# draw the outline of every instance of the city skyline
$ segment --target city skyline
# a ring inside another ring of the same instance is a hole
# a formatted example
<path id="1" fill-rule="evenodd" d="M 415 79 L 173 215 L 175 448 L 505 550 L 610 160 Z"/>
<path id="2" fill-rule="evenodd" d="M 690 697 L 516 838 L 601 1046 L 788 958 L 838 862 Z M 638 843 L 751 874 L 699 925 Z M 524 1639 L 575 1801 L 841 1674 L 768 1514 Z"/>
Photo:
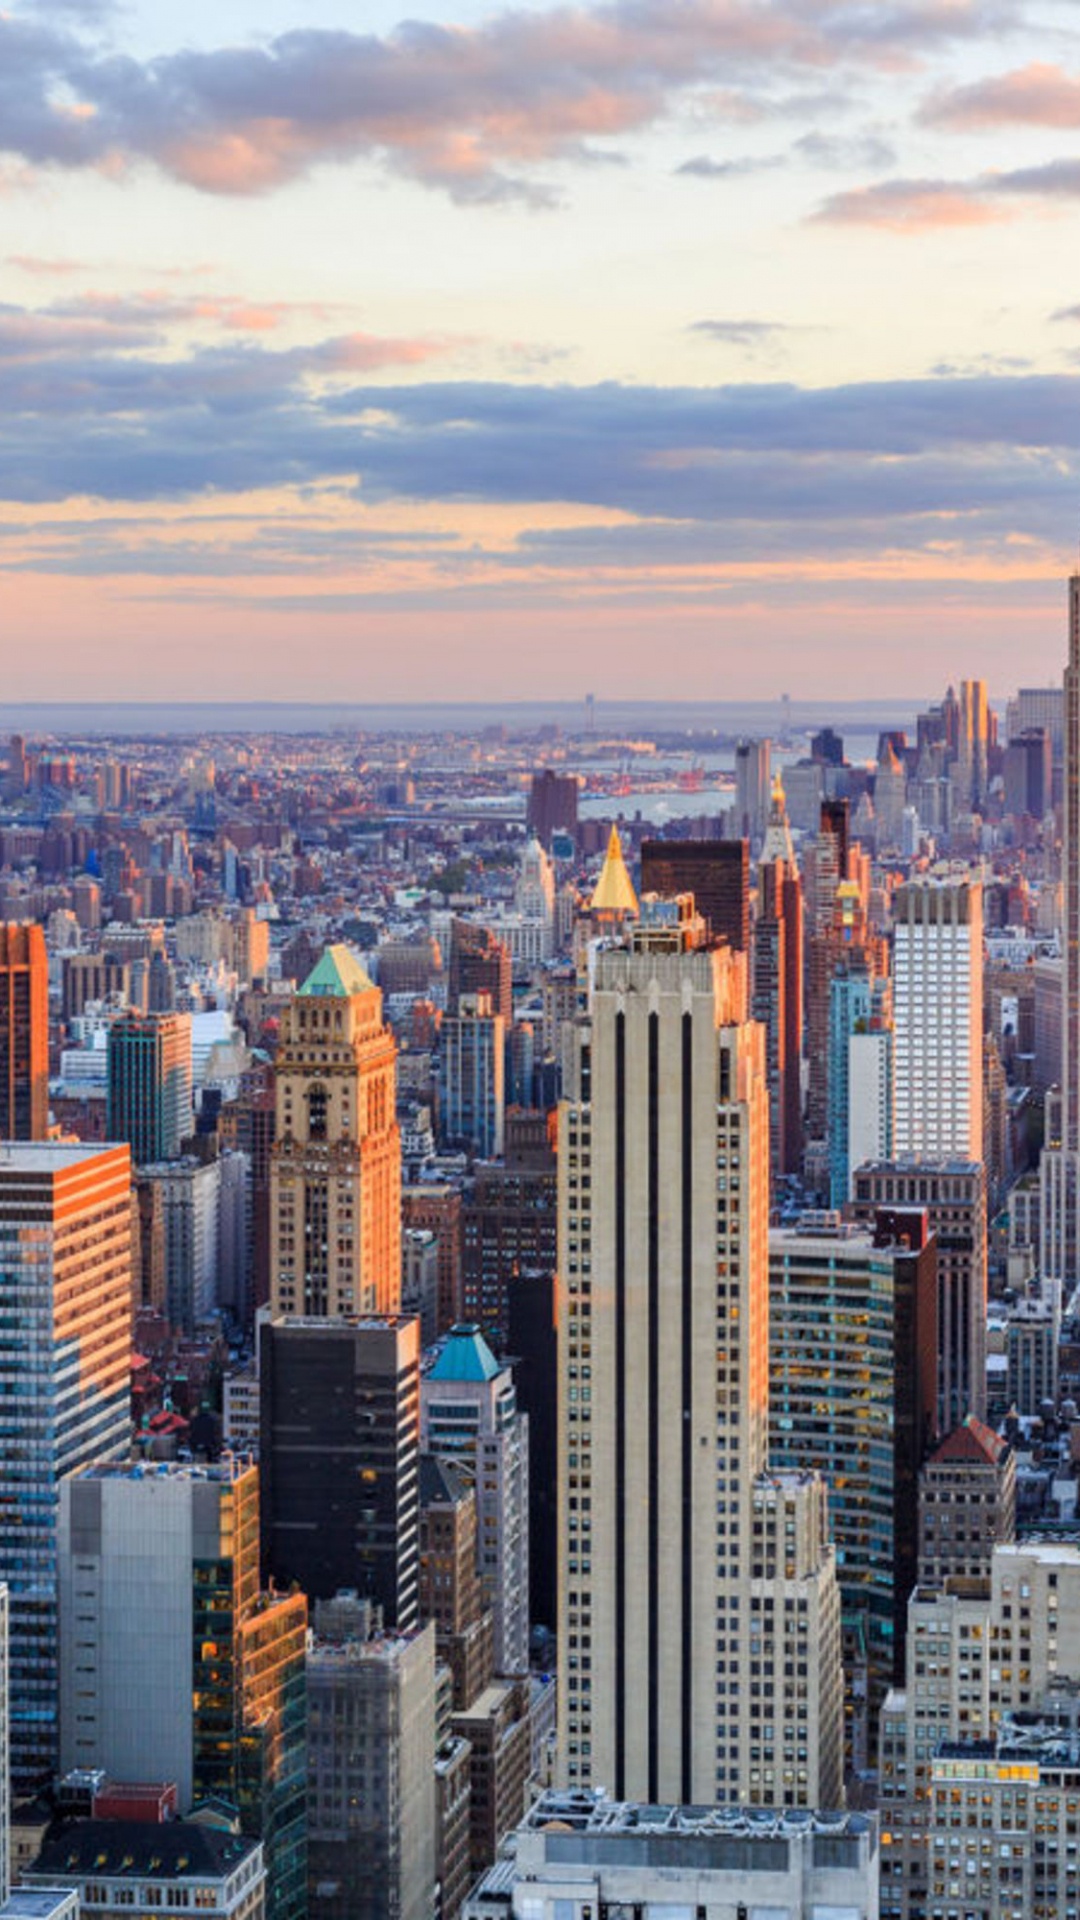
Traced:
<path id="1" fill-rule="evenodd" d="M 6 227 L 0 266 L 0 549 L 10 646 L 9 698 L 98 697 L 106 682 L 134 700 L 189 692 L 331 699 L 520 698 L 534 690 L 537 655 L 552 688 L 612 685 L 625 697 L 811 694 L 824 668 L 849 694 L 872 698 L 896 687 L 898 659 L 917 684 L 978 673 L 1003 686 L 1019 649 L 1034 683 L 1061 671 L 1060 586 L 1077 522 L 1076 293 L 1068 238 L 1080 189 L 1080 33 L 1061 0 L 900 0 L 868 10 L 803 0 L 504 6 L 461 0 L 367 6 L 192 0 L 181 28 L 149 4 L 19 3 L 0 20 L 0 172 Z"/>

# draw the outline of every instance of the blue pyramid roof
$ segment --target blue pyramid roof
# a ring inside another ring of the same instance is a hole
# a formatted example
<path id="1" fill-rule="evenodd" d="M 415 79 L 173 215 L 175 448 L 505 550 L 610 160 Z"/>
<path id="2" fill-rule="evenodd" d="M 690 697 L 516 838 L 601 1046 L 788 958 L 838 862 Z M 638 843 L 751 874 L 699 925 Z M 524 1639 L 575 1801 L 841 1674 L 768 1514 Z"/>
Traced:
<path id="1" fill-rule="evenodd" d="M 452 1381 L 474 1383 L 489 1381 L 502 1370 L 484 1339 L 478 1326 L 470 1323 L 459 1323 L 451 1328 L 442 1351 L 430 1371 L 428 1378 L 435 1381 Z"/>

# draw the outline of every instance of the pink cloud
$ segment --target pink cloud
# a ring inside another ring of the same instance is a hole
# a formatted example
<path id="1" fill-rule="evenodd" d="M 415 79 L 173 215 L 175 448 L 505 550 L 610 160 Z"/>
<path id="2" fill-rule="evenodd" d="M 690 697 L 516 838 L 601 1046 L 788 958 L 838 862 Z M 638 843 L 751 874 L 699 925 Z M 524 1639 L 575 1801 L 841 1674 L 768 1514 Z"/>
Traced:
<path id="1" fill-rule="evenodd" d="M 1009 210 L 964 185 L 932 180 L 899 180 L 839 193 L 830 197 L 813 217 L 816 222 L 839 225 L 866 225 L 902 233 L 979 226 L 1011 218 Z"/>
<path id="2" fill-rule="evenodd" d="M 1066 74 L 1058 65 L 1034 63 L 1005 75 L 933 96 L 924 106 L 921 117 L 925 123 L 956 130 L 988 130 L 1007 125 L 1025 125 L 1056 129 L 1080 128 L 1080 78 Z"/>

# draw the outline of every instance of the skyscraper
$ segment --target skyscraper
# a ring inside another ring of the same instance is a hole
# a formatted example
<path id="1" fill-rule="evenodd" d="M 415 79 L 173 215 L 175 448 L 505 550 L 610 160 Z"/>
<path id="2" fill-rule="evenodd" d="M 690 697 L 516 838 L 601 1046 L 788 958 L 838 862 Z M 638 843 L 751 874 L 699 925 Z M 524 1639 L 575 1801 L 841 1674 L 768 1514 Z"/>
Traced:
<path id="1" fill-rule="evenodd" d="M 445 1014 L 440 1031 L 441 1110 L 440 1131 L 445 1143 L 466 1149 L 484 1160 L 501 1156 L 504 1146 L 506 1025 L 487 993 L 461 994 L 454 1011 Z"/>
<path id="2" fill-rule="evenodd" d="M 243 1832 L 264 1842 L 269 1870 L 268 1914 L 276 1920 L 295 1920 L 305 1912 L 306 1872 L 304 1800 L 306 1746 L 304 1668 L 307 1610 L 303 1595 L 261 1595 L 259 1576 L 259 1475 L 250 1463 L 231 1458 L 218 1465 L 93 1466 L 63 1483 L 60 1521 L 61 1767 L 104 1770 L 118 1781 L 172 1780 L 184 1814 L 197 1801 L 215 1797 L 237 1807 Z"/>
<path id="3" fill-rule="evenodd" d="M 45 1139 L 48 1127 L 48 961 L 42 928 L 36 925 L 0 924 L 0 1139 L 25 1141 Z"/>
<path id="4" fill-rule="evenodd" d="M 578 813 L 579 781 L 575 774 L 559 774 L 549 768 L 532 775 L 527 811 L 527 830 L 538 838 L 545 850 L 550 853 L 553 833 L 559 832 L 573 837 L 576 833 Z"/>
<path id="5" fill-rule="evenodd" d="M 288 1316 L 264 1322 L 260 1329 L 260 1446 L 263 1575 L 281 1588 L 296 1582 L 313 1602 L 352 1588 L 381 1607 L 386 1624 L 410 1632 L 418 1623 L 419 1322 L 412 1318 L 340 1318 Z"/>
<path id="6" fill-rule="evenodd" d="M 901 886 L 894 895 L 893 1010 L 894 1018 L 895 1104 L 894 1137 L 896 1154 L 971 1160 L 982 1158 L 983 1130 L 982 1043 L 983 923 L 981 884 L 966 879 L 946 882 L 918 881 Z"/>
<path id="7" fill-rule="evenodd" d="M 766 1473 L 768 1405 L 768 1125 L 763 1031 L 746 1020 L 747 982 L 744 956 L 701 945 L 703 923 L 677 903 L 651 901 L 625 943 L 598 950 L 588 1016 L 575 1028 L 559 1141 L 559 1641 L 562 1663 L 558 1769 L 567 1785 L 609 1782 L 616 1795 L 649 1801 L 824 1805 L 838 1798 L 841 1782 L 840 1622 L 834 1559 L 824 1540 L 824 1489 L 813 1476 L 775 1481 Z M 771 1662 L 771 1677 L 750 1691 L 751 1658 Z M 797 1687 L 776 1685 L 788 1662 Z"/>
<path id="8" fill-rule="evenodd" d="M 502 1676 L 528 1672 L 529 1640 L 529 1580 L 528 1419 L 518 1410 L 512 1371 L 495 1360 L 476 1326 L 464 1323 L 452 1328 L 434 1363 L 423 1374 L 421 1386 L 421 1438 L 424 1451 L 465 1468 L 475 1484 L 481 1576 L 486 1600 L 493 1613 L 495 1671 Z"/>
<path id="9" fill-rule="evenodd" d="M 803 1149 L 802 1100 L 802 1052 L 804 1004 L 803 957 L 803 906 L 801 880 L 795 860 L 780 777 L 774 783 L 769 823 L 758 872 L 758 907 L 753 946 L 752 1014 L 765 1028 L 769 1096 L 770 1164 L 774 1183 L 780 1175 L 801 1173 Z"/>
<path id="10" fill-rule="evenodd" d="M 645 840 L 641 847 L 641 891 L 673 898 L 682 893 L 692 893 L 697 911 L 702 915 L 714 937 L 727 939 L 738 951 L 749 952 L 749 848 L 745 838 L 726 840 Z"/>
<path id="11" fill-rule="evenodd" d="M 186 1013 L 130 1013 L 111 1026 L 108 1039 L 108 1080 L 107 1127 L 110 1138 L 128 1143 L 136 1167 L 177 1158 L 183 1140 L 193 1132 L 191 1018 Z"/>
<path id="12" fill-rule="evenodd" d="M 131 1170 L 127 1146 L 8 1145 L 0 1163 L 0 1229 L 5 1251 L 0 1267 L 0 1377 L 5 1387 L 0 1408 L 0 1579 L 7 1582 L 10 1598 L 11 1772 L 17 1789 L 33 1788 L 54 1774 L 58 1756 L 58 1515 L 61 1481 L 89 1462 L 122 1457 L 128 1450 L 131 1335 Z"/>
<path id="13" fill-rule="evenodd" d="M 346 946 L 329 946 L 285 1013 L 276 1064 L 275 1137 L 270 1156 L 271 1300 L 274 1312 L 308 1316 L 396 1312 L 400 1299 L 401 1257 L 400 1138 L 395 1105 L 397 1042 L 383 1021 L 381 993 Z"/>

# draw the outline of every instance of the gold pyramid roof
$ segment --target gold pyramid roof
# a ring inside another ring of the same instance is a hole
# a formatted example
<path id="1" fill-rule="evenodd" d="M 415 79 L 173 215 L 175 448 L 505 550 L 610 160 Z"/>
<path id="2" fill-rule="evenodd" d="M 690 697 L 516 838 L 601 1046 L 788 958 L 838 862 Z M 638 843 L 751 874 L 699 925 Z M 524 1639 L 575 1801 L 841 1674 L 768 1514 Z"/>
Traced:
<path id="1" fill-rule="evenodd" d="M 590 911 L 616 915 L 637 916 L 639 909 L 638 900 L 625 863 L 617 829 L 613 824 L 603 866 L 590 902 Z"/>

